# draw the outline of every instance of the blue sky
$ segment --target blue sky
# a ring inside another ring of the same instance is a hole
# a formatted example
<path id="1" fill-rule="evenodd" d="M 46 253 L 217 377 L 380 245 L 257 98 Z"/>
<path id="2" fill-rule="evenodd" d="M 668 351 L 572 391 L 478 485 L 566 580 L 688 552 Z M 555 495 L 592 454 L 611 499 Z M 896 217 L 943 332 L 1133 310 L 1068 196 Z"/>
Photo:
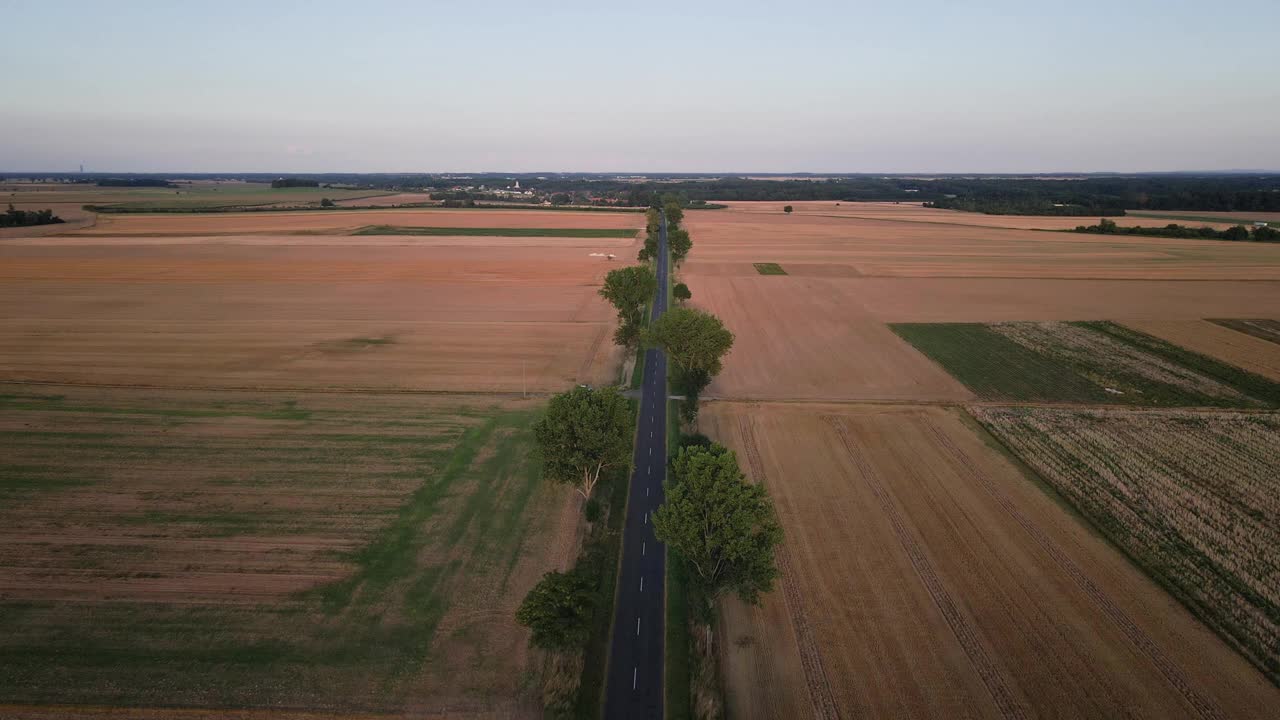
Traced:
<path id="1" fill-rule="evenodd" d="M 992 2 L 670 3 L 450 2 L 92 2 L 0 0 L 0 78 L 0 170 L 146 171 L 459 171 L 1004 172 L 1280 168 L 1280 2 Z"/>

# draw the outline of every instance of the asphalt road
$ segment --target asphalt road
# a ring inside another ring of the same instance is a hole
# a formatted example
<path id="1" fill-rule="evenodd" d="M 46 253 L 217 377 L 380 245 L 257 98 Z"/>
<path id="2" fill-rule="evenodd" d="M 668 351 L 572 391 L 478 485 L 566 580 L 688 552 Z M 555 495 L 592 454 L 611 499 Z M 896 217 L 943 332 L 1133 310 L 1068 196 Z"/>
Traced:
<path id="1" fill-rule="evenodd" d="M 662 502 L 666 463 L 666 356 L 658 349 L 648 349 L 645 354 L 640 415 L 623 541 L 623 557 L 617 589 L 613 635 L 610 652 L 604 717 L 611 720 L 617 718 L 662 718 L 664 714 L 663 678 L 664 674 L 665 558 L 664 546 L 657 542 L 653 534 L 650 515 Z M 667 309 L 667 227 L 663 217 L 657 261 L 658 289 L 650 318 L 656 318 Z"/>

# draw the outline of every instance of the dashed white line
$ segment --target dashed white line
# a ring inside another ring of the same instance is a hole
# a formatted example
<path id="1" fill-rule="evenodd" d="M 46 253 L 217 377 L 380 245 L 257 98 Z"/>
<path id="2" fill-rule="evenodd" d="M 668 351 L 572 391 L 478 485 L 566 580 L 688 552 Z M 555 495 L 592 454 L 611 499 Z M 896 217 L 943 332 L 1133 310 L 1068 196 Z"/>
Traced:
<path id="1" fill-rule="evenodd" d="M 637 686 L 638 670 L 638 665 L 633 670 L 633 690 L 635 690 Z"/>
<path id="2" fill-rule="evenodd" d="M 644 586 L 644 579 L 643 575 L 640 579 L 640 592 L 643 592 Z"/>
<path id="3" fill-rule="evenodd" d="M 647 524 L 648 514 L 646 511 L 644 518 L 644 524 L 648 525 Z"/>
<path id="4" fill-rule="evenodd" d="M 646 553 L 646 543 L 642 541 L 642 555 L 643 557 Z"/>
<path id="5" fill-rule="evenodd" d="M 636 624 L 636 635 L 638 636 L 640 632 L 640 619 L 641 618 L 637 617 Z"/>

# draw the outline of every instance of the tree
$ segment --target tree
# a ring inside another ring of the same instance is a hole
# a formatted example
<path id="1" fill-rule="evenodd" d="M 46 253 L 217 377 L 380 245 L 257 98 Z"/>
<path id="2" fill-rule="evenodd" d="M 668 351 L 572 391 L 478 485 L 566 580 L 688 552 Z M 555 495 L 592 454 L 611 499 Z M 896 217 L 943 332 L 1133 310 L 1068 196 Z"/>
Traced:
<path id="1" fill-rule="evenodd" d="M 624 323 L 639 325 L 643 316 L 643 307 L 654 295 L 657 289 L 657 279 L 654 269 L 647 265 L 637 265 L 612 270 L 607 273 L 604 284 L 599 291 L 599 295 L 611 303 L 617 311 L 619 319 Z"/>
<path id="2" fill-rule="evenodd" d="M 686 307 L 679 307 L 666 312 L 648 326 L 642 334 L 644 342 L 662 347 L 675 363 L 672 374 L 672 386 L 685 397 L 680 409 L 682 420 L 689 425 L 696 420 L 700 393 L 708 386 L 715 375 L 720 371 L 722 358 L 732 346 L 734 337 L 713 314 Z"/>
<path id="3" fill-rule="evenodd" d="M 681 224 L 684 216 L 682 208 L 678 200 L 669 200 L 664 203 L 664 212 L 669 224 L 677 226 Z"/>
<path id="4" fill-rule="evenodd" d="M 646 212 L 646 232 L 650 234 L 654 234 L 660 231 L 661 216 L 660 211 L 656 208 L 649 208 Z"/>
<path id="5" fill-rule="evenodd" d="M 691 292 L 687 285 L 683 283 L 677 283 L 673 288 L 673 296 L 682 302 L 691 299 Z"/>
<path id="6" fill-rule="evenodd" d="M 672 464 L 672 480 L 665 485 L 665 503 L 653 513 L 654 535 L 689 564 L 692 578 L 708 604 L 722 594 L 732 592 L 748 604 L 758 604 L 760 594 L 769 591 L 778 575 L 773 549 L 782 538 L 782 530 L 764 486 L 746 482 L 732 451 L 714 444 L 710 447 L 692 446 L 681 448 Z"/>
<path id="7" fill-rule="evenodd" d="M 1280 242 L 1280 230 L 1264 225 L 1254 227 L 1253 234 L 1253 240 L 1260 242 Z"/>
<path id="8" fill-rule="evenodd" d="M 1222 232 L 1221 236 L 1226 240 L 1233 241 L 1247 241 L 1249 238 L 1249 232 L 1247 228 L 1240 225 L 1235 225 Z"/>
<path id="9" fill-rule="evenodd" d="M 625 398 L 614 388 L 595 389 L 581 386 L 552 397 L 545 415 L 534 426 L 534 434 L 542 455 L 544 477 L 572 485 L 585 499 L 589 499 L 604 469 L 624 465 L 628 462 L 631 450 L 633 415 Z"/>
<path id="10" fill-rule="evenodd" d="M 565 573 L 553 571 L 546 574 L 528 593 L 515 614 L 517 622 L 533 631 L 531 641 L 535 646 L 548 650 L 570 650 L 581 648 L 590 637 L 591 622 L 598 603 L 598 597 L 591 582 L 581 573 L 575 570 Z"/>
<path id="11" fill-rule="evenodd" d="M 688 232 L 682 229 L 669 230 L 668 237 L 668 247 L 672 257 L 673 261 L 677 264 L 681 263 L 689 253 L 692 247 L 692 242 Z"/>
<path id="12" fill-rule="evenodd" d="M 320 207 L 334 207 L 335 205 L 334 201 L 328 198 L 322 198 L 320 202 Z"/>
<path id="13" fill-rule="evenodd" d="M 680 307 L 665 312 L 644 331 L 645 342 L 661 347 L 683 370 L 701 370 L 713 376 L 720 371 L 722 358 L 733 346 L 734 336 L 715 315 L 694 308 Z"/>
<path id="14" fill-rule="evenodd" d="M 787 205 L 783 207 L 784 213 L 785 213 L 789 215 L 793 212 L 793 206 L 791 205 Z"/>
<path id="15" fill-rule="evenodd" d="M 656 257 L 658 244 L 659 231 L 655 231 L 647 233 L 643 246 L 639 252 L 637 258 L 639 261 L 644 262 Z"/>

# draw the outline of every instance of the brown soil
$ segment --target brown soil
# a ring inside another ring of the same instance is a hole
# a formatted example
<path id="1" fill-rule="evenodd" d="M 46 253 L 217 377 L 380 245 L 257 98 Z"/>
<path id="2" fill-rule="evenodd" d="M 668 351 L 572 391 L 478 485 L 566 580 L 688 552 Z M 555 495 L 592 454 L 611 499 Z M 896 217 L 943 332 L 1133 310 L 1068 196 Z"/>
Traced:
<path id="1" fill-rule="evenodd" d="M 1261 717 L 1280 700 L 1280 692 L 1221 640 L 991 448 L 958 409 L 713 403 L 703 410 L 703 430 L 739 451 L 745 471 L 768 486 L 786 531 L 790 563 L 782 584 L 794 583 L 804 604 L 805 630 L 783 590 L 768 595 L 759 609 L 728 601 L 723 607 L 725 678 L 733 717 L 774 717 L 771 708 L 820 708 L 828 693 L 841 717 L 1110 717 L 1121 711 L 1144 717 Z"/>

